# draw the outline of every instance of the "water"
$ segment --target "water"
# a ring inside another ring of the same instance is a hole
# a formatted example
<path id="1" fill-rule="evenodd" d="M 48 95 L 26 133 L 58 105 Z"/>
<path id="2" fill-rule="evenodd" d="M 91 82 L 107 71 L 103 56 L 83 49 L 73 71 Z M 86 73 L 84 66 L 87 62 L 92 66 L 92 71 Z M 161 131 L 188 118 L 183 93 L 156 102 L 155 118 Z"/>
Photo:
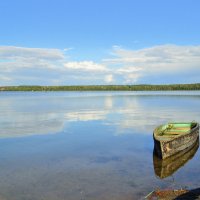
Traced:
<path id="1" fill-rule="evenodd" d="M 200 164 L 199 151 L 187 162 L 171 175 L 162 180 L 154 173 L 153 156 L 153 143 L 152 132 L 157 125 L 172 121 L 200 121 L 200 92 L 194 92 L 46 92 L 0 92 L 0 200 L 124 200 L 143 199 L 148 193 L 157 188 L 176 188 L 185 187 L 194 189 L 199 187 L 200 177 Z"/>

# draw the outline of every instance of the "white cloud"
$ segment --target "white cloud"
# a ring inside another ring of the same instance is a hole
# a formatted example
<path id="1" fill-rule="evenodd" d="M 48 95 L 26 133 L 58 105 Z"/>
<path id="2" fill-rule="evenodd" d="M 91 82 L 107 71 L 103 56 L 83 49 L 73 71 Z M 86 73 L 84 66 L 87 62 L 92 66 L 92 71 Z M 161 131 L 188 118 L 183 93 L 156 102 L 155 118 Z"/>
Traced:
<path id="1" fill-rule="evenodd" d="M 118 74 L 135 73 L 136 72 L 142 71 L 142 68 L 141 67 L 133 66 L 129 66 L 127 67 L 119 68 L 117 71 Z"/>
<path id="2" fill-rule="evenodd" d="M 0 81 L 0 85 L 7 85 L 9 81 L 13 85 L 24 84 L 44 84 L 52 85 L 56 83 L 61 85 L 64 84 L 111 84 L 130 84 L 146 80 L 150 80 L 150 83 L 154 83 L 152 77 L 160 79 L 162 81 L 167 80 L 171 80 L 171 76 L 176 77 L 175 82 L 177 82 L 182 77 L 188 77 L 186 79 L 192 82 L 199 82 L 200 76 L 200 70 L 199 66 L 200 60 L 200 46 L 188 46 L 166 45 L 162 45 L 136 50 L 132 50 L 124 49 L 118 46 L 114 46 L 112 52 L 112 57 L 105 59 L 98 63 L 91 60 L 86 60 L 78 61 L 69 59 L 69 56 L 67 52 L 71 48 L 67 48 L 63 50 L 59 49 L 35 48 L 8 46 L 0 46 L 0 68 L 1 72 Z"/>
<path id="3" fill-rule="evenodd" d="M 59 60 L 64 58 L 64 55 L 62 50 L 58 49 L 37 48 L 15 47 L 17 46 L 15 46 L 0 46 L 0 59 L 20 59 L 22 58 L 27 59 L 32 58 L 54 60 Z"/>
<path id="4" fill-rule="evenodd" d="M 105 77 L 105 82 L 108 83 L 112 83 L 114 80 L 113 75 L 111 74 L 107 75 Z"/>
<path id="5" fill-rule="evenodd" d="M 107 71 L 107 70 L 106 66 L 105 66 L 101 64 L 94 63 L 93 61 L 82 61 L 80 62 L 69 62 L 64 64 L 65 69 L 72 70 L 90 71 L 93 72 L 97 71 L 99 72 L 103 72 Z"/>
<path id="6" fill-rule="evenodd" d="M 37 70 L 44 69 L 46 70 L 59 69 L 59 65 L 63 62 L 64 58 L 64 55 L 62 50 L 56 49 L 34 48 L 17 47 L 11 46 L 1 46 L 0 49 L 0 65 L 1 73 L 9 73 L 10 78 L 13 79 L 13 75 L 19 74 L 18 75 L 24 74 L 24 70 L 28 70 L 32 69 Z M 31 72 L 26 75 L 31 76 Z"/>
<path id="7" fill-rule="evenodd" d="M 138 64 L 138 65 L 151 64 L 160 64 L 181 63 L 179 64 L 185 63 L 185 61 L 190 63 L 198 60 L 199 62 L 200 56 L 200 46 L 187 46 L 167 45 L 162 45 L 158 46 L 155 46 L 150 48 L 146 48 L 138 50 L 129 50 L 123 49 L 119 47 L 118 48 L 114 47 L 113 49 L 113 53 L 116 57 L 112 59 L 107 59 L 107 61 L 116 63 L 125 63 L 129 64 L 131 63 L 135 65 Z M 193 58 L 194 60 L 193 61 L 189 58 Z"/>
<path id="8" fill-rule="evenodd" d="M 6 81 L 10 81 L 11 79 L 9 77 L 3 76 L 0 75 L 0 79 Z"/>
<path id="9" fill-rule="evenodd" d="M 129 50 L 123 49 L 118 46 L 113 48 L 113 53 L 114 57 L 110 59 L 104 59 L 104 62 L 110 65 L 114 65 L 118 66 L 116 73 L 123 75 L 129 83 L 131 77 L 133 77 L 134 81 L 145 76 L 158 75 L 172 74 L 172 75 L 176 74 L 177 76 L 183 73 L 191 72 L 194 73 L 199 71 L 200 55 L 200 46 L 188 46 L 166 45 L 161 45 L 159 46 L 155 46 L 150 48 L 146 48 L 138 50 Z"/>
<path id="10" fill-rule="evenodd" d="M 32 48 L 19 47 L 9 46 L 0 46 L 0 71 L 1 69 L 0 85 L 7 85 L 8 79 L 12 80 L 12 84 L 16 85 L 21 84 L 46 84 L 51 85 L 56 83 L 61 84 L 69 84 L 74 82 L 80 84 L 88 83 L 91 80 L 97 81 L 104 82 L 104 78 L 108 70 L 105 65 L 91 61 L 79 61 L 81 62 L 73 61 L 67 61 L 70 59 L 66 53 L 70 48 L 62 50 L 58 49 Z M 93 75 L 91 78 L 91 74 Z M 7 79 L 4 78 L 7 77 Z"/>
<path id="11" fill-rule="evenodd" d="M 133 74 L 129 73 L 131 74 L 127 74 L 125 77 L 124 75 L 125 79 L 125 83 L 129 84 L 137 82 L 137 81 L 140 77 L 142 75 L 138 74 L 133 73 L 135 74 Z"/>

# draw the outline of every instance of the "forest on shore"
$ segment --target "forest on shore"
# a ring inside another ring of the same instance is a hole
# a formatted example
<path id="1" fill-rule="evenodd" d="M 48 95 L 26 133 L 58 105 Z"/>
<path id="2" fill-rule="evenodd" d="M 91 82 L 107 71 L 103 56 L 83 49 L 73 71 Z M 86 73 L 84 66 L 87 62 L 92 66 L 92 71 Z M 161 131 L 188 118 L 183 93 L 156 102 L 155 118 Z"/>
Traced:
<path id="1" fill-rule="evenodd" d="M 178 84 L 158 85 L 143 84 L 137 85 L 89 85 L 59 86 L 39 86 L 35 85 L 31 86 L 26 85 L 18 86 L 0 86 L 0 91 L 164 91 L 183 90 L 200 90 L 200 83 L 197 83 L 193 84 Z"/>

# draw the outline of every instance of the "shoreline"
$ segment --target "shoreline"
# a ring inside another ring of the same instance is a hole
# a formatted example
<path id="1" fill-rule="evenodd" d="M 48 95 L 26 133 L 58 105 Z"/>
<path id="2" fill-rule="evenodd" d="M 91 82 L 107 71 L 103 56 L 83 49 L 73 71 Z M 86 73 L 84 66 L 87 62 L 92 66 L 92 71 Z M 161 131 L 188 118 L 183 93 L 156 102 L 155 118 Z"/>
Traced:
<path id="1" fill-rule="evenodd" d="M 179 84 L 159 85 L 152 85 L 148 84 L 134 85 L 86 85 L 60 86 L 34 86 L 29 85 L 17 86 L 0 86 L 0 91 L 193 91 L 200 90 L 200 83 L 196 83 L 192 84 Z"/>

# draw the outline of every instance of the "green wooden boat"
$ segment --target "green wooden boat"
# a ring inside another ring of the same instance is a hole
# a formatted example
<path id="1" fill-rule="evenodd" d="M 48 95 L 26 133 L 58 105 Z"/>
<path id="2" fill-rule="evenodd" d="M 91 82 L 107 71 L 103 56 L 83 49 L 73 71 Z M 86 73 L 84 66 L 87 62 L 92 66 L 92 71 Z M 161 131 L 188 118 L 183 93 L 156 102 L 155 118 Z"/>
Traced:
<path id="1" fill-rule="evenodd" d="M 153 134 L 154 142 L 154 150 L 157 155 L 162 159 L 164 159 L 171 156 L 176 154 L 181 151 L 185 150 L 192 147 L 198 139 L 199 137 L 199 124 L 196 122 L 188 122 L 190 123 L 184 122 L 177 122 L 175 123 L 170 123 L 163 125 L 160 126 L 155 129 Z"/>

